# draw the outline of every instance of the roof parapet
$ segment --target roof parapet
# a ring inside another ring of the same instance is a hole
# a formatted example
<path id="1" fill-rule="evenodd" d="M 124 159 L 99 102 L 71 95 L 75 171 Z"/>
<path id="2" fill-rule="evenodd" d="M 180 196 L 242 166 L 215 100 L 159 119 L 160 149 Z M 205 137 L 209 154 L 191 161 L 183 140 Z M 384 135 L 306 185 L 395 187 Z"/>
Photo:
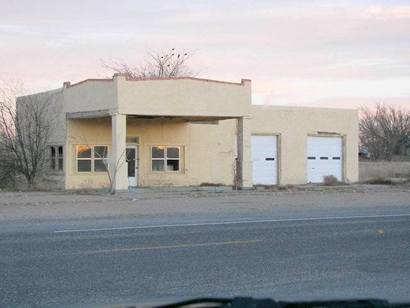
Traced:
<path id="1" fill-rule="evenodd" d="M 73 84 L 69 81 L 65 81 L 63 84 L 63 89 L 71 87 L 90 81 L 116 81 L 120 80 L 133 81 L 151 81 L 172 80 L 190 80 L 206 82 L 237 85 L 244 86 L 251 86 L 251 79 L 241 79 L 241 82 L 234 82 L 209 79 L 193 77 L 177 77 L 155 78 L 129 78 L 128 74 L 115 73 L 112 78 L 96 79 L 87 79 L 77 82 Z"/>

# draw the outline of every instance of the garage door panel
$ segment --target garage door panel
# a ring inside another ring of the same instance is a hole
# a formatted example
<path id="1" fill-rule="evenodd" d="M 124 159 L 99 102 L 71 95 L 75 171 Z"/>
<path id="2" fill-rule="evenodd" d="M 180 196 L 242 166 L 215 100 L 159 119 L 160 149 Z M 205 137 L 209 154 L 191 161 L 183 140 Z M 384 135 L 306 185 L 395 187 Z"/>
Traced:
<path id="1" fill-rule="evenodd" d="M 253 185 L 273 185 L 277 184 L 277 136 L 252 136 L 251 143 L 251 147 L 253 170 Z"/>
<path id="2" fill-rule="evenodd" d="M 325 176 L 334 175 L 340 182 L 342 179 L 342 137 L 308 137 L 308 143 L 307 148 L 308 160 L 307 164 L 308 182 L 315 183 L 322 183 Z"/>

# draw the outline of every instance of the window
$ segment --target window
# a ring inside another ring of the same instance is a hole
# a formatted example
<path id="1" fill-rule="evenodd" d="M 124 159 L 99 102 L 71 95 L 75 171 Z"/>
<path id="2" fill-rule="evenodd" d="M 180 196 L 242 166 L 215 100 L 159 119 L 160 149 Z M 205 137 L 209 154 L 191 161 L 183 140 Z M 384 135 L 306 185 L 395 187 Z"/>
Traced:
<path id="1" fill-rule="evenodd" d="M 108 159 L 108 147 L 106 146 L 94 146 L 94 171 L 97 172 L 103 172 L 107 171 Z"/>
<path id="2" fill-rule="evenodd" d="M 58 149 L 58 154 L 57 158 L 58 162 L 57 164 L 58 166 L 58 170 L 63 170 L 63 160 L 64 162 L 63 155 L 63 146 L 59 146 Z"/>
<path id="3" fill-rule="evenodd" d="M 167 147 L 161 146 L 154 146 L 151 151 L 152 163 L 152 171 L 180 171 L 180 147 L 171 146 Z"/>
<path id="4" fill-rule="evenodd" d="M 51 151 L 50 156 L 51 154 L 50 161 L 50 168 L 51 170 L 55 170 L 56 168 L 56 151 L 54 146 L 51 146 L 50 149 Z"/>
<path id="5" fill-rule="evenodd" d="M 99 145 L 94 146 L 82 145 L 78 145 L 76 148 L 77 172 L 103 172 L 107 171 L 108 161 L 108 147 Z"/>
<path id="6" fill-rule="evenodd" d="M 51 171 L 63 171 L 64 167 L 64 165 L 63 146 L 59 146 L 53 145 L 54 146 L 50 146 L 50 163 L 49 167 Z"/>
<path id="7" fill-rule="evenodd" d="M 79 145 L 78 147 L 77 145 L 77 155 L 76 153 L 77 161 L 77 171 L 80 172 L 91 172 L 91 163 L 92 159 L 91 154 L 91 147 L 83 145 Z"/>

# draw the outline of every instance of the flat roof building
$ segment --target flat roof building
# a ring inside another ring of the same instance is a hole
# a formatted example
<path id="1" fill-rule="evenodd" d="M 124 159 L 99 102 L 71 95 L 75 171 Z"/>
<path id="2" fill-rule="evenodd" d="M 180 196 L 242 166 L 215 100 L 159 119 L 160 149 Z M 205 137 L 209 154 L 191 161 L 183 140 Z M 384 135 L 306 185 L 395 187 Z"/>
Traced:
<path id="1" fill-rule="evenodd" d="M 48 97 L 53 107 L 49 118 L 59 123 L 50 136 L 49 147 L 50 163 L 48 172 L 56 177 L 65 189 L 103 188 L 108 186 L 113 177 L 115 190 L 136 186 L 167 186 L 232 185 L 246 188 L 255 185 L 299 184 L 322 182 L 325 176 L 332 175 L 342 182 L 356 182 L 358 178 L 358 116 L 356 110 L 299 107 L 288 107 L 251 105 L 251 81 L 246 79 L 236 83 L 194 78 L 146 79 L 131 80 L 121 75 L 114 75 L 113 79 L 88 79 L 75 84 L 65 83 L 61 89 L 19 98 L 18 102 L 34 96 Z"/>

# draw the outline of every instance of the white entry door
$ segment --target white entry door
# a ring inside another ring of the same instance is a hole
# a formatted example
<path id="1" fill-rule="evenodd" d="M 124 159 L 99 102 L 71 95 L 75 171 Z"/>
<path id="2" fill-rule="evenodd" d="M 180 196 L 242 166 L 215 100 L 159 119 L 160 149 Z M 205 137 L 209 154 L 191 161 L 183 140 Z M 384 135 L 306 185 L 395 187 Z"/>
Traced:
<path id="1" fill-rule="evenodd" d="M 252 136 L 251 140 L 252 167 L 253 169 L 253 185 L 277 185 L 277 136 Z"/>
<path id="2" fill-rule="evenodd" d="M 313 183 L 322 183 L 325 176 L 333 175 L 340 181 L 342 181 L 342 137 L 308 137 L 307 148 L 307 168 L 308 182 Z"/>
<path id="3" fill-rule="evenodd" d="M 128 146 L 126 149 L 126 157 L 128 172 L 128 184 L 130 187 L 134 187 L 138 185 L 138 146 Z"/>

